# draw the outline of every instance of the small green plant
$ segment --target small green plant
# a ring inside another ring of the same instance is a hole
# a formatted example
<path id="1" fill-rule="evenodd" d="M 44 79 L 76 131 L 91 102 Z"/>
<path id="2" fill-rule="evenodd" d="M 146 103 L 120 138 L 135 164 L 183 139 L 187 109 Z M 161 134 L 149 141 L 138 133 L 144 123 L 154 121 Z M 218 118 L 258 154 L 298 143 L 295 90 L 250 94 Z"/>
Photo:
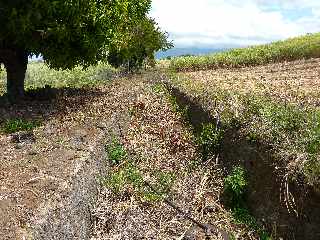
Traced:
<path id="1" fill-rule="evenodd" d="M 170 94 L 169 96 L 168 94 L 168 99 L 171 105 L 174 112 L 179 112 L 180 108 L 179 103 L 178 105 L 177 98 L 175 96 Z"/>
<path id="2" fill-rule="evenodd" d="M 102 183 L 111 189 L 113 193 L 118 194 L 124 193 L 126 189 L 132 189 L 134 194 L 142 199 L 149 201 L 159 201 L 163 199 L 164 195 L 168 193 L 168 192 L 172 186 L 175 179 L 175 175 L 171 173 L 157 171 L 152 175 L 155 179 L 155 183 L 148 185 L 145 181 L 143 177 L 142 173 L 138 168 L 133 162 L 129 161 L 122 166 L 114 172 L 111 173 L 102 180 Z"/>
<path id="3" fill-rule="evenodd" d="M 272 239 L 268 233 L 259 225 L 257 221 L 250 213 L 247 208 L 243 207 L 238 207 L 234 209 L 233 208 L 232 214 L 236 224 L 244 224 L 250 228 L 251 229 L 257 232 L 258 235 L 260 240 L 270 240 Z"/>
<path id="4" fill-rule="evenodd" d="M 8 134 L 17 132 L 22 131 L 30 131 L 39 126 L 40 124 L 39 122 L 35 121 L 30 121 L 23 119 L 10 119 L 6 121 L 3 126 L 3 131 Z"/>
<path id="5" fill-rule="evenodd" d="M 122 168 L 118 169 L 114 172 L 110 173 L 108 176 L 103 179 L 103 183 L 108 187 L 115 193 L 118 194 L 122 192 L 130 185 L 138 192 L 143 188 L 144 184 L 143 177 L 136 166 L 131 162 L 127 162 Z"/>
<path id="6" fill-rule="evenodd" d="M 269 125 L 272 130 L 275 137 L 280 133 L 283 132 L 289 133 L 297 131 L 304 127 L 306 120 L 306 116 L 303 111 L 302 111 L 295 106 L 291 105 L 276 104 L 270 102 L 261 107 L 260 111 L 260 115 L 262 119 L 264 119 L 266 125 Z"/>
<path id="7" fill-rule="evenodd" d="M 200 133 L 197 139 L 197 142 L 201 149 L 202 157 L 204 159 L 208 158 L 210 155 L 214 154 L 218 151 L 224 136 L 224 131 L 216 127 L 216 125 L 212 123 L 207 123 L 209 124 L 204 124 Z"/>
<path id="8" fill-rule="evenodd" d="M 165 86 L 163 86 L 165 85 L 161 83 L 157 83 L 153 85 L 152 86 L 152 91 L 157 94 L 161 94 L 167 92 L 167 90 Z"/>
<path id="9" fill-rule="evenodd" d="M 180 115 L 184 120 L 188 121 L 190 118 L 189 111 L 189 107 L 187 106 L 180 106 L 178 102 L 176 97 L 173 95 L 169 95 L 168 98 L 170 103 L 172 107 L 172 110 Z"/>
<path id="10" fill-rule="evenodd" d="M 224 185 L 224 193 L 226 197 L 227 203 L 226 201 L 227 206 L 231 208 L 232 214 L 236 224 L 245 224 L 251 229 L 257 232 L 261 240 L 268 240 L 272 239 L 269 236 L 258 223 L 255 218 L 251 215 L 246 205 L 246 198 L 247 188 L 248 184 L 245 170 L 240 166 L 234 168 L 230 175 L 225 178 Z"/>
<path id="11" fill-rule="evenodd" d="M 156 179 L 156 183 L 154 187 L 157 192 L 162 194 L 166 194 L 171 188 L 176 178 L 175 174 L 170 172 L 156 171 L 154 174 L 154 175 Z"/>
<path id="12" fill-rule="evenodd" d="M 229 204 L 232 209 L 235 209 L 239 207 L 243 207 L 245 201 L 245 197 L 247 189 L 247 185 L 248 185 L 245 172 L 243 168 L 241 167 L 235 167 L 230 175 L 225 178 L 224 185 L 224 190 L 228 197 Z"/>
<path id="13" fill-rule="evenodd" d="M 102 179 L 102 183 L 106 186 L 110 188 L 115 194 L 118 194 L 124 190 L 127 180 L 126 181 L 126 176 L 125 171 L 122 171 L 122 170 L 113 173 L 106 177 Z"/>
<path id="14" fill-rule="evenodd" d="M 118 165 L 119 164 L 126 158 L 127 154 L 124 148 L 119 142 L 119 141 L 115 139 L 114 138 L 110 144 L 106 146 L 106 149 L 108 154 L 108 158 L 110 162 L 114 165 Z"/>
<path id="15" fill-rule="evenodd" d="M 256 133 L 254 132 L 249 132 L 246 137 L 247 140 L 252 143 L 256 143 L 258 141 L 258 137 Z"/>

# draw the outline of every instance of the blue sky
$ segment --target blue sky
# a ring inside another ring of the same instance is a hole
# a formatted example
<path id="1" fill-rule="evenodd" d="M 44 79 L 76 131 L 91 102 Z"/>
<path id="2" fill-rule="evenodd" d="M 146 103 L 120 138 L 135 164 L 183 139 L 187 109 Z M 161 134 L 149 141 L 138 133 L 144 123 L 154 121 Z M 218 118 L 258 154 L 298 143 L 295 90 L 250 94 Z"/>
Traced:
<path id="1" fill-rule="evenodd" d="M 154 17 L 162 29 L 168 32 L 176 47 L 210 47 L 214 48 L 227 47 L 243 46 L 266 43 L 276 40 L 302 35 L 307 33 L 320 32 L 320 0 L 215 0 L 153 0 L 153 7 L 150 15 Z"/>

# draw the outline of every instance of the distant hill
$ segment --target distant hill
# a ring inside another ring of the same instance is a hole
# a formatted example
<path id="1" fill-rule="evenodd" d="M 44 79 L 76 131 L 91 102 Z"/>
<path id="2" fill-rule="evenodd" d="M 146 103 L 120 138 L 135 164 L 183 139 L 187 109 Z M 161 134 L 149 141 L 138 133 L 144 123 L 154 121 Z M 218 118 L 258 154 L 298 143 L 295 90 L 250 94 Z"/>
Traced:
<path id="1" fill-rule="evenodd" d="M 159 59 L 165 58 L 169 56 L 174 56 L 189 55 L 205 55 L 211 53 L 221 52 L 227 50 L 226 48 L 217 48 L 219 49 L 213 48 L 175 48 L 171 49 L 167 50 L 169 51 L 161 52 L 157 52 L 156 54 L 156 58 Z"/>

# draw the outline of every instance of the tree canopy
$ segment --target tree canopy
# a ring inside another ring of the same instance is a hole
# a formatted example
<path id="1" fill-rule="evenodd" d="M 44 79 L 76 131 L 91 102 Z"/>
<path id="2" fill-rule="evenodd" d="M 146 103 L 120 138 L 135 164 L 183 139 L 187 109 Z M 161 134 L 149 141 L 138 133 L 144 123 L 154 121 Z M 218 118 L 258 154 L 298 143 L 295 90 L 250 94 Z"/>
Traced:
<path id="1" fill-rule="evenodd" d="M 124 25 L 131 25 L 145 17 L 151 6 L 151 0 L 41 0 L 0 0 L 0 20 L 1 24 L 0 33 L 0 63 L 4 63 L 7 71 L 7 85 L 8 95 L 14 98 L 22 97 L 24 93 L 23 86 L 28 57 L 32 55 L 41 55 L 47 64 L 51 67 L 59 69 L 71 68 L 77 65 L 87 66 L 105 58 L 110 44 Z"/>
<path id="2" fill-rule="evenodd" d="M 160 50 L 166 50 L 172 47 L 174 45 L 168 40 L 168 36 L 166 32 L 161 31 L 156 22 L 151 18 L 147 17 L 143 17 L 132 26 L 126 26 L 122 31 L 120 37 L 114 39 L 114 41 L 110 45 L 108 55 L 108 62 L 115 67 L 124 66 L 129 71 L 141 68 L 143 64 L 150 65 L 154 65 L 155 58 L 154 53 Z"/>

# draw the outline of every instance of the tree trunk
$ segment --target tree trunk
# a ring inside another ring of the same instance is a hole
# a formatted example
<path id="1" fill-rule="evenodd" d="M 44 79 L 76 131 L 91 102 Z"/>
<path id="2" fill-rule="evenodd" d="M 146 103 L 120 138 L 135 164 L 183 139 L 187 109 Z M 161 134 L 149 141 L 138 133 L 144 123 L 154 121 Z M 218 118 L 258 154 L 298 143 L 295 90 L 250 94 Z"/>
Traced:
<path id="1" fill-rule="evenodd" d="M 0 50 L 1 57 L 0 58 L 0 62 L 3 62 L 7 72 L 7 92 L 8 98 L 10 102 L 16 102 L 23 99 L 25 94 L 24 89 L 24 84 L 25 76 L 27 68 L 28 60 L 28 55 L 25 51 L 17 50 L 13 50 Z"/>

